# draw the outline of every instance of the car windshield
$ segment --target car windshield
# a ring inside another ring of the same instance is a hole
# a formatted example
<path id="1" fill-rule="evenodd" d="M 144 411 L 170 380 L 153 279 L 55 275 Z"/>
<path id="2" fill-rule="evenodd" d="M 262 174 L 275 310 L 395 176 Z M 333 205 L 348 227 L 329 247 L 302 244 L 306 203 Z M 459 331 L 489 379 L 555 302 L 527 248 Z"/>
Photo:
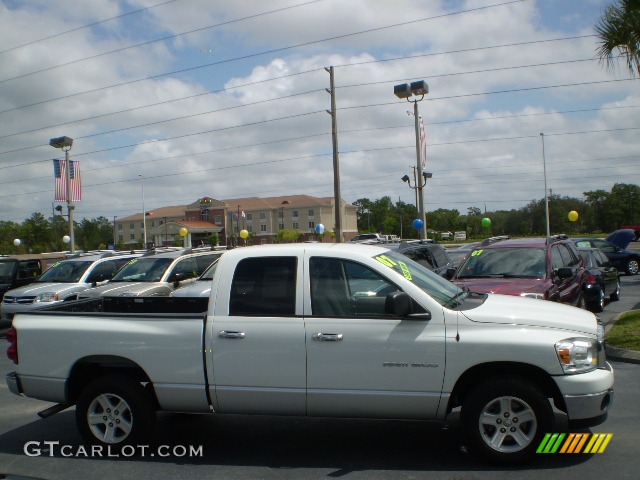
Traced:
<path id="1" fill-rule="evenodd" d="M 464 298 L 465 292 L 455 285 L 421 265 L 405 256 L 394 251 L 388 251 L 374 258 L 397 274 L 410 281 L 425 292 L 435 300 L 442 305 L 452 308 L 456 306 L 455 302 Z"/>
<path id="2" fill-rule="evenodd" d="M 216 259 L 203 273 L 198 279 L 198 281 L 210 281 L 213 279 L 218 261 L 218 259 Z"/>
<path id="3" fill-rule="evenodd" d="M 94 260 L 87 260 L 85 261 L 64 261 L 55 263 L 35 281 L 39 283 L 78 283 L 89 267 L 93 264 Z"/>
<path id="4" fill-rule="evenodd" d="M 132 260 L 121 269 L 113 278 L 110 282 L 159 282 L 174 259 L 170 258 L 137 258 Z"/>
<path id="5" fill-rule="evenodd" d="M 541 248 L 494 248 L 492 249 L 475 249 L 459 268 L 456 278 L 460 279 L 467 278 L 503 278 L 507 277 L 518 278 L 546 278 L 546 259 L 545 250 Z"/>
<path id="6" fill-rule="evenodd" d="M 0 282 L 10 282 L 14 272 L 15 267 L 17 263 L 14 259 L 9 261 L 0 261 Z"/>

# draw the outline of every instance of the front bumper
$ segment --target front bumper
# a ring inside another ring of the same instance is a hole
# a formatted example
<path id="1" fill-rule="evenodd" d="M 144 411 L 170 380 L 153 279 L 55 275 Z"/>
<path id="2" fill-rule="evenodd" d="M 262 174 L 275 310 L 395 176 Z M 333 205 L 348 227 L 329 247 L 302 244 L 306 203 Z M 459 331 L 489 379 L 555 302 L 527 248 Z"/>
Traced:
<path id="1" fill-rule="evenodd" d="M 605 369 L 599 369 L 583 374 L 554 377 L 562 393 L 570 425 L 583 427 L 594 426 L 599 424 L 606 420 L 608 413 L 613 401 L 613 390 L 614 374 L 612 366 L 608 362 Z"/>

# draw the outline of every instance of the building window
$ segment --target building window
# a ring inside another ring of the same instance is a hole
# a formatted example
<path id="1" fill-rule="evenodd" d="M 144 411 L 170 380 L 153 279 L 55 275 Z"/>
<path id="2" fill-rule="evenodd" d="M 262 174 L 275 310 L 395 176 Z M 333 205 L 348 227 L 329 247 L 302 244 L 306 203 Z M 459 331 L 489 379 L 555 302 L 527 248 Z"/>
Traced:
<path id="1" fill-rule="evenodd" d="M 130 223 L 130 230 L 133 230 L 135 228 L 134 223 Z"/>
<path id="2" fill-rule="evenodd" d="M 141 222 L 140 224 L 140 228 L 143 228 L 144 230 L 144 222 Z"/>
<path id="3" fill-rule="evenodd" d="M 309 217 L 313 217 L 314 215 L 314 211 L 313 209 L 309 209 L 308 211 L 308 215 Z"/>
<path id="4" fill-rule="evenodd" d="M 210 217 L 210 213 L 208 209 L 205 209 L 201 211 L 201 220 L 207 222 L 209 222 Z"/>
<path id="5" fill-rule="evenodd" d="M 284 217 L 284 210 L 279 210 L 278 215 L 279 219 L 283 219 Z"/>
<path id="6" fill-rule="evenodd" d="M 299 218 L 298 217 L 298 212 L 299 211 L 296 210 L 292 211 L 292 217 L 295 219 Z"/>
<path id="7" fill-rule="evenodd" d="M 252 213 L 246 213 L 246 219 L 247 221 L 251 221 L 252 219 Z"/>
<path id="8" fill-rule="evenodd" d="M 135 240 L 135 236 L 134 234 L 130 234 L 130 240 Z"/>
<path id="9" fill-rule="evenodd" d="M 280 230 L 284 230 L 284 223 L 279 223 L 278 228 Z"/>
<path id="10" fill-rule="evenodd" d="M 266 220 L 266 213 L 264 212 L 260 212 L 259 217 L 261 221 Z"/>
<path id="11" fill-rule="evenodd" d="M 221 225 L 222 223 L 222 216 L 220 215 L 215 215 L 214 218 L 214 223 L 217 225 Z"/>
<path id="12" fill-rule="evenodd" d="M 250 233 L 254 232 L 253 231 L 253 229 L 251 225 L 248 225 L 247 227 L 247 231 Z"/>
<path id="13" fill-rule="evenodd" d="M 118 238 L 119 242 L 123 242 L 123 235 L 118 235 Z"/>
<path id="14" fill-rule="evenodd" d="M 293 225 L 293 229 L 295 230 L 299 229 L 299 224 L 296 222 L 294 222 Z"/>
<path id="15" fill-rule="evenodd" d="M 121 224 L 118 224 L 118 230 L 122 230 L 123 224 L 119 223 Z"/>
<path id="16" fill-rule="evenodd" d="M 260 230 L 261 232 L 265 232 L 267 231 L 266 226 L 266 224 L 262 224 L 264 225 L 260 225 Z"/>
<path id="17" fill-rule="evenodd" d="M 315 222 L 311 221 L 308 225 L 309 225 L 309 229 L 314 229 L 315 225 Z"/>

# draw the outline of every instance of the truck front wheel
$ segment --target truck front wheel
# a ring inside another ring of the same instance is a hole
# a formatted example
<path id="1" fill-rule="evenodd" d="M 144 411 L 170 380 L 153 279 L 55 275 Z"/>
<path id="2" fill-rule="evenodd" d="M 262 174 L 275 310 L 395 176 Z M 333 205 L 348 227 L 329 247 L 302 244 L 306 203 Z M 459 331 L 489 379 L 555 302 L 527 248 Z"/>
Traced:
<path id="1" fill-rule="evenodd" d="M 155 410 L 149 395 L 139 383 L 124 375 L 108 375 L 97 379 L 89 384 L 81 393 L 76 406 L 76 421 L 80 434 L 85 442 L 92 445 L 100 445 L 117 450 L 126 445 L 140 445 L 148 443 L 155 421 Z"/>
<path id="2" fill-rule="evenodd" d="M 533 456 L 545 433 L 552 431 L 554 420 L 553 411 L 547 398 L 531 384 L 517 377 L 506 377 L 504 378 L 493 378 L 479 385 L 466 399 L 463 403 L 461 414 L 462 428 L 467 446 L 473 454 L 490 463 L 507 464 L 515 464 L 525 462 Z"/>

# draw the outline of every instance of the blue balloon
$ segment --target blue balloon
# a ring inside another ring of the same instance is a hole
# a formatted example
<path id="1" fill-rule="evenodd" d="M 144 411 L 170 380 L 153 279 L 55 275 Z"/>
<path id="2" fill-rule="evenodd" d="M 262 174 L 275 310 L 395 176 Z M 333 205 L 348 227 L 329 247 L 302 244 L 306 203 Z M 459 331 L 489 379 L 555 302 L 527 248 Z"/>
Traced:
<path id="1" fill-rule="evenodd" d="M 315 232 L 320 235 L 322 235 L 325 231 L 325 226 L 322 224 L 320 223 L 315 226 Z"/>
<path id="2" fill-rule="evenodd" d="M 421 219 L 414 219 L 413 221 L 413 225 L 414 229 L 419 230 L 423 229 L 424 223 Z"/>

